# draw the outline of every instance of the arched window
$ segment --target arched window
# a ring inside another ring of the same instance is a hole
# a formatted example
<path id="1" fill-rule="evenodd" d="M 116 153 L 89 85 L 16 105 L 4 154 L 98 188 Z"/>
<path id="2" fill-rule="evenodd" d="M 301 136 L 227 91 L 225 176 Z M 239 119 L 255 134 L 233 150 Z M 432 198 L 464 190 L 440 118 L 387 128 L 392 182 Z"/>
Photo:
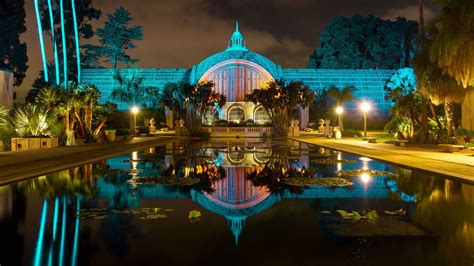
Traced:
<path id="1" fill-rule="evenodd" d="M 254 122 L 257 124 L 268 124 L 272 122 L 269 115 L 263 107 L 264 106 L 259 106 L 255 108 L 254 113 Z"/>
<path id="2" fill-rule="evenodd" d="M 216 91 L 226 96 L 228 102 L 244 102 L 245 95 L 250 93 L 255 89 L 259 89 L 274 78 L 270 75 L 264 68 L 257 64 L 243 59 L 230 59 L 217 64 L 209 69 L 200 79 L 201 81 L 206 80 L 210 80 L 214 82 Z"/>
<path id="3" fill-rule="evenodd" d="M 240 106 L 236 105 L 231 107 L 230 107 L 228 111 L 228 122 L 241 123 L 243 123 L 245 120 L 245 110 Z"/>

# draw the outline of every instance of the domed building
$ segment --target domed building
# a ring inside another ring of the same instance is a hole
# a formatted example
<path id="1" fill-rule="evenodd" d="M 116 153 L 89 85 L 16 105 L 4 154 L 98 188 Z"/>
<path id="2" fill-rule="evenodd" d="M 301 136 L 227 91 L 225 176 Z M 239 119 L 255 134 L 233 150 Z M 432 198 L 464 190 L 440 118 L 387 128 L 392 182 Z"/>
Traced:
<path id="1" fill-rule="evenodd" d="M 331 69 L 283 68 L 268 58 L 248 49 L 246 41 L 236 22 L 236 27 L 228 42 L 226 49 L 206 58 L 191 68 L 137 68 L 121 69 L 120 74 L 126 75 L 138 72 L 144 77 L 145 85 L 162 89 L 166 83 L 185 81 L 193 84 L 205 80 L 213 80 L 216 86 L 216 90 L 226 96 L 227 102 L 223 108 L 217 112 L 218 118 L 236 123 L 242 123 L 247 120 L 251 120 L 258 124 L 270 123 L 268 116 L 262 107 L 244 101 L 245 95 L 256 89 L 261 89 L 268 81 L 282 79 L 289 81 L 301 81 L 308 85 L 316 94 L 331 85 L 342 87 L 353 85 L 357 88 L 353 95 L 359 99 L 369 100 L 377 110 L 379 114 L 387 114 L 392 104 L 384 99 L 384 87 L 386 83 L 396 70 L 367 69 Z M 83 83 L 89 83 L 94 84 L 98 87 L 102 94 L 101 102 L 112 101 L 110 95 L 116 83 L 112 69 L 84 69 L 81 76 Z M 310 115 L 307 108 L 300 111 L 299 116 L 301 128 L 306 128 L 308 124 Z M 167 124 L 173 128 L 173 121 L 171 112 L 167 112 Z M 118 103 L 118 110 L 128 110 L 129 106 L 123 103 Z M 351 109 L 356 106 L 346 106 Z"/>

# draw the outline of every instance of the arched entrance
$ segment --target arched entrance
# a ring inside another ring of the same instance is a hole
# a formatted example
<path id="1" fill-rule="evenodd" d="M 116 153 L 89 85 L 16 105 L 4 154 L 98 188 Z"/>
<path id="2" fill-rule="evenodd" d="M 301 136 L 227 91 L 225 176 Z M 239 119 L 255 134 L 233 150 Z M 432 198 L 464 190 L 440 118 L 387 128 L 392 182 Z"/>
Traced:
<path id="1" fill-rule="evenodd" d="M 254 105 L 250 103 L 245 103 L 245 96 L 250 93 L 255 89 L 261 89 L 267 83 L 273 80 L 272 75 L 264 68 L 256 63 L 247 60 L 239 59 L 231 59 L 219 63 L 207 70 L 200 79 L 199 81 L 214 81 L 216 91 L 226 96 L 227 102 L 222 109 L 223 111 L 219 119 L 224 119 L 235 122 L 239 121 L 243 122 L 247 119 L 253 119 L 254 115 Z M 240 108 L 234 107 L 236 103 L 239 103 Z"/>
<path id="2" fill-rule="evenodd" d="M 269 115 L 263 107 L 264 106 L 257 106 L 254 111 L 254 118 L 253 118 L 255 123 L 261 125 L 269 124 L 271 123 L 271 119 Z"/>
<path id="3" fill-rule="evenodd" d="M 244 123 L 246 117 L 245 114 L 245 109 L 238 105 L 234 105 L 228 109 L 228 113 L 227 118 L 228 122 L 237 123 L 237 124 Z"/>

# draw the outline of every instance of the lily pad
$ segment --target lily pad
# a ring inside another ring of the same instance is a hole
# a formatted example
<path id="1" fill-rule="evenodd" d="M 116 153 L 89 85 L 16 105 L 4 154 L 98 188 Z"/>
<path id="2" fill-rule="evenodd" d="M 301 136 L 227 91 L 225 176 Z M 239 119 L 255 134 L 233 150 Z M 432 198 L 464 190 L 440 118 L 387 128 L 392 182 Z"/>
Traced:
<path id="1" fill-rule="evenodd" d="M 146 219 L 157 219 L 166 218 L 167 216 L 168 215 L 158 214 L 150 214 L 146 216 Z"/>
<path id="2" fill-rule="evenodd" d="M 376 210 L 372 210 L 368 212 L 367 211 L 366 218 L 368 220 L 376 220 L 378 217 L 377 211 Z"/>
<path id="3" fill-rule="evenodd" d="M 390 211 L 384 211 L 385 214 L 392 215 L 404 216 L 406 215 L 406 211 L 402 209 L 398 209 L 400 210 Z"/>
<path id="4" fill-rule="evenodd" d="M 359 213 L 354 211 L 353 213 L 352 220 L 351 218 L 352 223 L 356 223 L 362 219 L 362 217 Z"/>
<path id="5" fill-rule="evenodd" d="M 282 183 L 293 186 L 321 186 L 340 187 L 344 187 L 353 185 L 353 182 L 343 178 L 335 177 L 333 178 L 286 178 L 281 181 Z"/>
<path id="6" fill-rule="evenodd" d="M 333 158 L 323 158 L 319 159 L 311 160 L 311 162 L 318 164 L 339 164 L 337 163 L 346 164 L 353 164 L 357 162 L 358 161 L 352 160 L 348 160 Z"/>
<path id="7" fill-rule="evenodd" d="M 351 213 L 347 212 L 344 210 L 336 210 L 337 213 L 344 219 L 353 219 L 351 218 L 355 215 L 354 214 L 352 211 Z"/>
<path id="8" fill-rule="evenodd" d="M 198 210 L 193 210 L 189 212 L 188 218 L 190 219 L 194 218 L 198 218 L 201 217 L 201 212 Z"/>
<path id="9" fill-rule="evenodd" d="M 356 169 L 354 170 L 342 170 L 336 171 L 337 174 L 341 176 L 351 177 L 364 175 L 365 174 L 372 176 L 395 176 L 395 174 L 390 172 L 384 171 L 372 170 L 360 169 Z"/>

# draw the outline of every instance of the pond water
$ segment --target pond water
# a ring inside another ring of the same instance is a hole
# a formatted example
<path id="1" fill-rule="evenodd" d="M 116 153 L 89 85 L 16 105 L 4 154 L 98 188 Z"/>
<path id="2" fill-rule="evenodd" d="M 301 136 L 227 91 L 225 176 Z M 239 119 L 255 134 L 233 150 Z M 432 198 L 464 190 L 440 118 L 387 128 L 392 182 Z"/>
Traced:
<path id="1" fill-rule="evenodd" d="M 358 156 L 293 141 L 284 142 L 228 141 L 221 140 L 201 143 L 177 142 L 46 175 L 0 188 L 0 265 L 257 265 L 474 265 L 474 186 L 433 175 L 394 166 Z"/>

